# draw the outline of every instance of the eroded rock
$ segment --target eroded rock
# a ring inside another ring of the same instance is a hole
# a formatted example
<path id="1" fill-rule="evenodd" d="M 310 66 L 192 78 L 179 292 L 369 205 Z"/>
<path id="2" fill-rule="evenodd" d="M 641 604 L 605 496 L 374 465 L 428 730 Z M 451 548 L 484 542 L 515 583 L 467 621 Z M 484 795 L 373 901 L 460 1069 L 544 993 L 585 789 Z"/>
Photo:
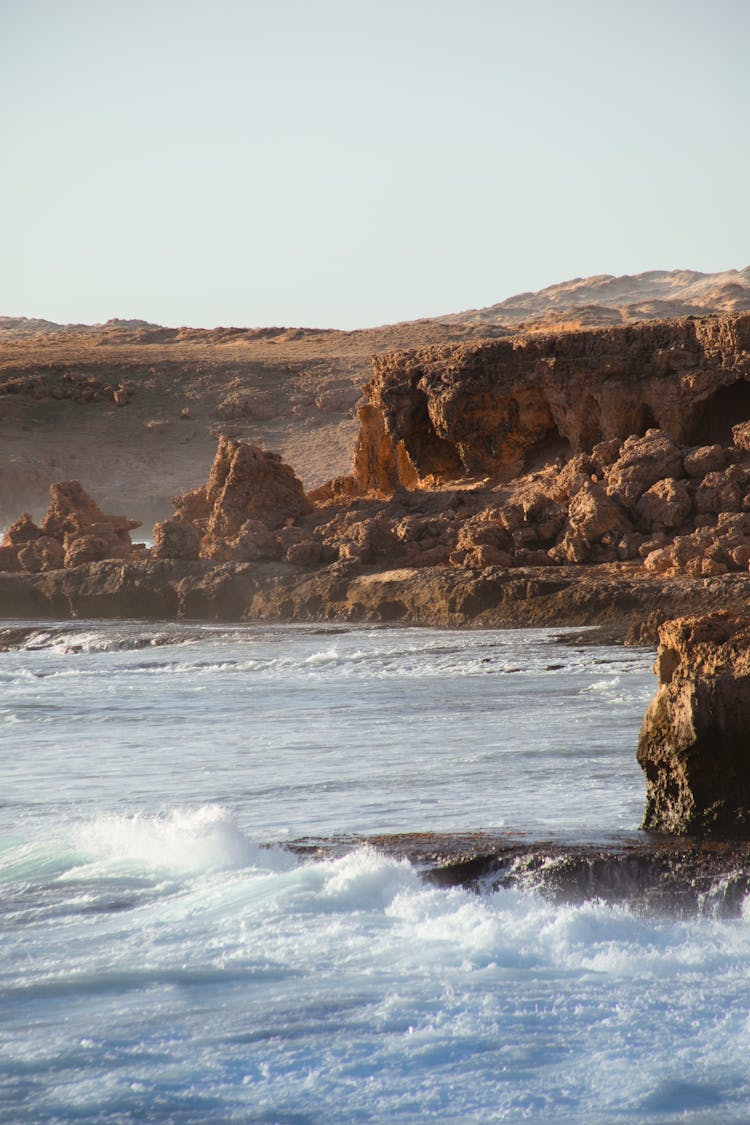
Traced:
<path id="1" fill-rule="evenodd" d="M 638 744 L 638 760 L 646 776 L 646 805 L 643 828 L 676 834 L 708 833 L 750 836 L 750 619 L 717 612 L 703 617 L 685 617 L 667 622 L 659 627 L 659 648 L 655 668 L 660 686 L 645 715 Z"/>
<path id="2" fill-rule="evenodd" d="M 159 530 L 158 557 L 184 558 L 184 554 L 169 554 L 165 552 L 183 550 L 185 535 L 191 534 L 191 543 L 197 537 L 198 549 L 197 557 L 216 562 L 250 562 L 281 557 L 282 549 L 273 532 L 309 513 L 313 508 L 292 468 L 284 463 L 278 455 L 227 437 L 221 437 L 206 484 L 175 498 L 176 511 L 167 531 Z M 193 527 L 192 534 L 180 529 L 173 524 Z"/>
<path id="3" fill-rule="evenodd" d="M 38 527 L 26 512 L 14 522 L 5 534 L 0 549 L 0 570 L 18 570 L 36 573 L 77 566 L 109 559 L 133 559 L 140 556 L 131 541 L 130 531 L 140 526 L 139 522 L 123 516 L 106 515 L 78 481 L 53 482 L 50 486 L 50 507 Z"/>

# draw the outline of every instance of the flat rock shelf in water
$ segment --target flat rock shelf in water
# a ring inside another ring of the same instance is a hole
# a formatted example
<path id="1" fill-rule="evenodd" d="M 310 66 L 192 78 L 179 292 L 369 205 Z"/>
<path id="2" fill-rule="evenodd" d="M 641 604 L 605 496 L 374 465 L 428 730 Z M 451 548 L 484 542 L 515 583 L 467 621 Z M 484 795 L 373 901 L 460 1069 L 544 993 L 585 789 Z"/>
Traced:
<path id="1" fill-rule="evenodd" d="M 387 856 L 408 860 L 429 884 L 446 887 L 462 887 L 482 894 L 506 888 L 535 892 L 556 903 L 579 903 L 592 899 L 627 905 L 633 912 L 688 916 L 698 913 L 724 917 L 741 916 L 750 886 L 750 842 L 709 839 L 682 839 L 643 833 L 590 843 L 522 839 L 510 833 L 440 834 L 421 833 L 378 836 L 361 839 L 319 841 L 301 840 L 289 844 L 289 850 L 302 859 L 344 855 L 358 847 L 371 847 Z"/>
<path id="2" fill-rule="evenodd" d="M 705 875 L 691 907 L 605 892 L 602 878 L 582 887 L 580 873 L 608 856 L 678 856 L 639 832 L 644 785 L 634 752 L 643 711 L 654 689 L 650 651 L 560 643 L 556 633 L 324 628 L 233 628 L 79 622 L 6 630 L 0 660 L 3 784 L 0 802 L 0 1120 L 10 1122 L 470 1122 L 479 1121 L 658 1122 L 746 1121 L 750 1115 L 750 916 L 742 887 L 726 896 L 711 881 L 723 862 L 730 877 L 743 857 L 695 849 L 682 881 Z M 290 844 L 303 838 L 336 846 L 296 855 Z"/>

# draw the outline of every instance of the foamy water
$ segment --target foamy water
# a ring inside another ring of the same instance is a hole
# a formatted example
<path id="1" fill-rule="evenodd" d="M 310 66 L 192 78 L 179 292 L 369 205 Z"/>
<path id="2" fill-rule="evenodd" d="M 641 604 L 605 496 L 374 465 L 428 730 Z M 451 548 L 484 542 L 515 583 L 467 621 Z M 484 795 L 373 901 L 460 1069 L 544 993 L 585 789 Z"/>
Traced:
<path id="1" fill-rule="evenodd" d="M 510 827 L 535 834 L 598 837 L 637 829 L 644 793 L 633 753 L 642 711 L 653 688 L 650 654 L 632 650 L 565 647 L 549 633 L 455 633 L 409 630 L 227 629 L 84 625 L 36 630 L 17 651 L 0 654 L 4 786 L 0 813 L 0 1119 L 5 1121 L 346 1122 L 423 1121 L 715 1122 L 749 1120 L 750 920 L 645 918 L 595 901 L 564 907 L 516 890 L 483 895 L 428 887 L 412 867 L 364 847 L 340 857 L 302 864 L 281 844 L 301 835 Z"/>

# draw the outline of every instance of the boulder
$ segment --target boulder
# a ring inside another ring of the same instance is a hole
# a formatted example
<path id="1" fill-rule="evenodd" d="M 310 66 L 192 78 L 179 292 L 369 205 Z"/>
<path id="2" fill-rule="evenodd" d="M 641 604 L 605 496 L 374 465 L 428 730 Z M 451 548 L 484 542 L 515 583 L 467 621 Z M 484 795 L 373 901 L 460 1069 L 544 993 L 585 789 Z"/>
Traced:
<path id="1" fill-rule="evenodd" d="M 186 560 L 195 560 L 199 558 L 200 542 L 200 530 L 193 524 L 177 518 L 173 518 L 162 522 L 156 523 L 154 527 L 153 537 L 152 558 L 166 558 Z"/>
<path id="2" fill-rule="evenodd" d="M 600 484 L 587 481 L 579 489 L 571 499 L 568 511 L 568 523 L 573 534 L 581 537 L 591 543 L 601 539 L 606 534 L 621 534 L 633 529 L 627 516 L 620 506 L 608 495 Z"/>
<path id="3" fill-rule="evenodd" d="M 35 523 L 29 513 L 24 513 L 7 529 L 2 538 L 2 546 L 22 547 L 31 541 L 37 539 L 43 534 L 41 529 Z"/>
<path id="4" fill-rule="evenodd" d="M 45 572 L 62 568 L 65 564 L 66 551 L 63 545 L 59 540 L 49 536 L 40 535 L 38 538 L 28 541 L 26 545 L 18 550 L 19 569 L 31 573 Z"/>
<path id="5" fill-rule="evenodd" d="M 131 552 L 123 550 L 121 546 L 108 535 L 90 532 L 74 536 L 66 536 L 64 555 L 64 566 L 68 568 L 115 558 L 126 558 Z"/>
<path id="6" fill-rule="evenodd" d="M 744 500 L 748 490 L 747 471 L 740 465 L 731 465 L 724 470 L 708 473 L 698 485 L 695 495 L 695 505 L 698 513 L 715 515 L 721 512 L 738 512 L 742 509 Z"/>
<path id="7" fill-rule="evenodd" d="M 692 500 L 687 482 L 683 480 L 678 481 L 672 478 L 667 478 L 658 481 L 643 493 L 635 507 L 635 515 L 640 526 L 648 532 L 663 528 L 668 529 L 679 527 L 689 519 L 692 511 Z"/>
<path id="8" fill-rule="evenodd" d="M 745 421 L 732 426 L 732 435 L 733 443 L 736 447 L 744 452 L 750 452 L 750 421 Z"/>
<path id="9" fill-rule="evenodd" d="M 272 529 L 280 528 L 288 520 L 292 520 L 309 513 L 311 507 L 305 496 L 303 485 L 290 466 L 283 463 L 279 455 L 223 436 L 219 442 L 219 446 L 210 475 L 206 495 L 211 508 L 206 535 L 230 539 L 238 535 L 243 524 L 250 518 L 260 521 Z"/>
<path id="10" fill-rule="evenodd" d="M 684 470 L 688 477 L 701 480 L 706 474 L 713 472 L 721 472 L 726 466 L 726 453 L 721 445 L 716 444 L 692 448 L 686 452 L 683 460 Z"/>
<path id="11" fill-rule="evenodd" d="M 691 833 L 750 836 L 750 619 L 716 612 L 702 617 L 686 617 L 666 622 L 659 629 L 659 646 L 655 669 L 660 687 L 645 713 L 636 755 L 646 777 L 646 808 L 643 823 L 644 829 L 679 834 Z"/>
<path id="12" fill-rule="evenodd" d="M 608 469 L 606 475 L 608 493 L 627 509 L 632 508 L 646 491 L 659 480 L 683 477 L 683 460 L 680 450 L 665 432 L 657 429 L 649 429 L 643 437 L 630 437 L 623 443 L 618 458 Z"/>

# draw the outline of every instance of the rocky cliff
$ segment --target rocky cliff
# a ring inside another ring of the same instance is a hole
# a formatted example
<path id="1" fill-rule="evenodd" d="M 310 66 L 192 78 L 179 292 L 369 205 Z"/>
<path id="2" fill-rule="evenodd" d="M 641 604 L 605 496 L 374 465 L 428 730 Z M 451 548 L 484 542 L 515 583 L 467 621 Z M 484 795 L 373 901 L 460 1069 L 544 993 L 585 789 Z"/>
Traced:
<path id="1" fill-rule="evenodd" d="M 732 425 L 750 418 L 750 314 L 643 323 L 632 326 L 438 346 L 374 357 L 374 373 L 367 386 L 354 472 L 359 490 L 390 493 L 400 486 L 411 488 L 464 477 L 512 477 L 541 463 L 589 451 L 602 442 L 642 435 L 650 428 L 661 428 L 674 442 L 698 446 L 729 442 Z"/>
<path id="2" fill-rule="evenodd" d="M 659 628 L 659 649 L 655 668 L 660 686 L 644 717 L 637 757 L 646 775 L 647 793 L 643 828 L 676 834 L 705 833 L 750 836 L 750 619 L 719 613 L 700 617 L 686 617 L 667 622 Z"/>

